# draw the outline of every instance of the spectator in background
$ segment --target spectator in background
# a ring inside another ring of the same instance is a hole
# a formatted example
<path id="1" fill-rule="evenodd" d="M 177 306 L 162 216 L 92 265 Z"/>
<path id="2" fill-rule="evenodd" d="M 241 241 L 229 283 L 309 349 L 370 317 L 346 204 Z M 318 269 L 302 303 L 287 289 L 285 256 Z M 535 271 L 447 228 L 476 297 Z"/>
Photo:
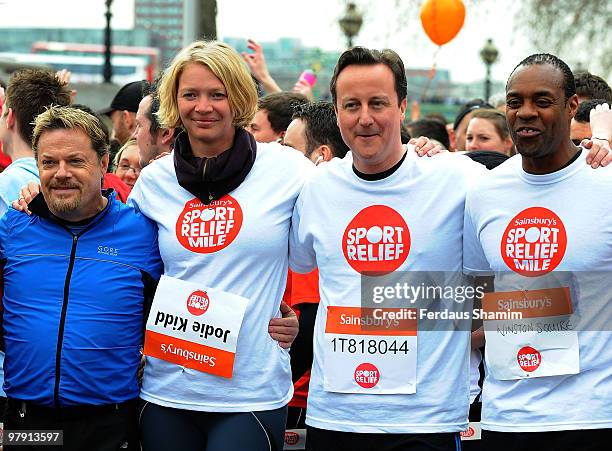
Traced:
<path id="1" fill-rule="evenodd" d="M 9 81 L 0 121 L 0 137 L 4 151 L 13 161 L 0 176 L 0 216 L 4 215 L 11 204 L 18 197 L 19 189 L 30 181 L 39 181 L 38 170 L 32 149 L 33 120 L 50 105 L 68 105 L 71 101 L 69 88 L 51 71 L 39 69 L 24 69 L 13 73 Z"/>
<path id="2" fill-rule="evenodd" d="M 475 111 L 482 108 L 489 109 L 494 109 L 494 107 L 481 99 L 476 99 L 464 104 L 456 117 L 452 128 L 452 132 L 449 131 L 450 142 L 452 150 L 459 151 L 465 151 L 465 138 L 469 121 Z"/>
<path id="3" fill-rule="evenodd" d="M 572 141 L 575 145 L 579 145 L 585 139 L 590 139 L 592 135 L 590 124 L 590 111 L 598 105 L 606 103 L 608 102 L 604 99 L 591 99 L 582 101 L 579 105 L 576 113 L 571 122 L 570 129 L 570 136 Z"/>
<path id="4" fill-rule="evenodd" d="M 576 91 L 579 102 L 590 99 L 603 99 L 609 103 L 612 103 L 612 89 L 604 79 L 587 71 L 575 73 Z"/>
<path id="5" fill-rule="evenodd" d="M 254 53 L 242 52 L 242 57 L 249 68 L 253 77 L 257 80 L 265 92 L 269 94 L 283 91 L 282 90 L 271 76 L 268 70 L 262 46 L 254 40 L 249 39 L 247 45 L 248 48 Z"/>
<path id="6" fill-rule="evenodd" d="M 429 119 L 436 120 L 442 123 L 443 124 L 447 124 L 447 120 L 443 113 L 437 113 L 433 112 L 435 113 L 430 113 L 424 116 L 423 118 L 425 119 Z"/>
<path id="7" fill-rule="evenodd" d="M 130 187 L 126 184 L 115 174 L 113 172 L 111 163 L 107 167 L 107 171 L 104 175 L 102 189 L 113 189 L 116 194 L 118 200 L 126 204 L 130 191 Z M 75 104 L 74 107 L 97 118 L 103 125 L 103 126 L 108 133 L 105 123 L 99 115 L 91 109 L 85 105 Z M 109 140 L 109 162 L 114 160 L 120 148 L 114 148 L 115 146 L 119 146 L 117 140 Z"/>
<path id="8" fill-rule="evenodd" d="M 254 136 L 256 141 L 260 143 L 279 142 L 281 141 L 292 119 L 294 109 L 298 106 L 308 103 L 308 99 L 301 94 L 289 92 L 277 92 L 279 93 L 269 94 L 263 97 L 258 100 L 258 110 L 246 129 Z"/>
<path id="9" fill-rule="evenodd" d="M 171 129 L 165 128 L 160 125 L 156 115 L 159 108 L 159 99 L 156 95 L 154 86 L 151 91 L 140 101 L 136 115 L 136 127 L 135 136 L 139 152 L 140 167 L 143 168 L 159 155 L 166 152 L 170 152 L 172 148 L 174 140 L 180 129 Z"/>
<path id="10" fill-rule="evenodd" d="M 109 157 L 111 162 L 115 160 L 116 155 L 122 146 L 117 140 L 113 139 L 109 141 Z M 108 171 L 112 173 L 112 165 L 109 165 Z"/>
<path id="11" fill-rule="evenodd" d="M 130 139 L 117 153 L 114 160 L 114 168 L 113 172 L 131 189 L 134 185 L 140 174 L 141 168 L 140 164 L 139 149 L 135 139 Z"/>
<path id="12" fill-rule="evenodd" d="M 450 146 L 450 139 L 445 124 L 436 119 L 424 118 L 408 123 L 407 127 L 411 136 L 416 138 L 423 136 L 428 138 L 438 144 L 444 149 L 448 150 Z"/>
<path id="13" fill-rule="evenodd" d="M 296 107 L 291 122 L 287 128 L 283 143 L 300 151 L 315 164 L 321 161 L 328 161 L 335 157 L 343 159 L 349 149 L 342 139 L 337 123 L 333 103 L 325 101 L 306 103 Z"/>
<path id="14" fill-rule="evenodd" d="M 507 124 L 505 115 L 497 110 L 487 110 L 481 109 L 473 113 L 467 128 L 465 149 L 468 151 L 477 151 L 482 150 L 499 152 L 505 155 L 510 156 L 514 154 L 513 149 L 513 144 Z"/>
<path id="15" fill-rule="evenodd" d="M 101 111 L 100 113 L 110 117 L 112 123 L 111 140 L 116 139 L 123 146 L 132 136 L 136 128 L 136 115 L 139 104 L 148 89 L 148 82 L 144 80 L 141 81 L 131 82 L 123 86 L 116 94 L 111 103 L 110 107 Z"/>
<path id="16" fill-rule="evenodd" d="M 281 92 L 282 90 L 270 74 L 268 70 L 262 46 L 254 40 L 249 39 L 247 45 L 248 49 L 252 50 L 254 53 L 242 52 L 242 57 L 251 71 L 251 74 L 258 88 L 258 95 L 262 95 L 259 88 L 268 94 Z M 306 80 L 299 78 L 292 88 L 292 92 L 299 93 L 312 100 L 313 98 L 312 86 Z"/>
<path id="17" fill-rule="evenodd" d="M 0 141 L 0 173 L 7 167 L 11 164 L 11 158 L 2 151 L 2 144 Z M 0 81 L 0 112 L 4 102 L 5 93 L 4 82 Z"/>

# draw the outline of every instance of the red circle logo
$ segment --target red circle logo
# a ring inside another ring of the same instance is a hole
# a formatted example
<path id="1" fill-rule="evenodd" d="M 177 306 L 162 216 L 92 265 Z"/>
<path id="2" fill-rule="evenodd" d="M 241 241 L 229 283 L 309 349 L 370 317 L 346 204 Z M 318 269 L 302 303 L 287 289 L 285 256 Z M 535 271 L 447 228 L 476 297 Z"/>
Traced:
<path id="1" fill-rule="evenodd" d="M 475 431 L 473 427 L 469 426 L 467 430 L 463 431 L 460 432 L 460 436 L 464 438 L 469 438 L 474 436 L 475 435 Z"/>
<path id="2" fill-rule="evenodd" d="M 206 292 L 198 290 L 192 293 L 188 296 L 186 305 L 188 310 L 192 315 L 199 316 L 203 314 L 208 310 L 210 303 L 209 297 Z"/>
<path id="3" fill-rule="evenodd" d="M 347 227 L 342 238 L 342 245 L 344 256 L 351 267 L 359 273 L 371 275 L 382 275 L 395 271 L 403 264 L 409 254 L 410 246 L 410 235 L 408 227 L 402 216 L 396 211 L 388 206 L 374 205 L 361 210 L 352 220 Z"/>
<path id="4" fill-rule="evenodd" d="M 229 195 L 225 195 L 220 199 L 213 201 L 207 206 L 197 198 L 195 198 L 187 202 L 176 223 L 176 233 L 177 239 L 181 245 L 192 252 L 203 253 L 212 253 L 223 249 L 233 242 L 241 228 L 243 220 L 243 214 L 240 206 L 236 200 Z"/>
<path id="5" fill-rule="evenodd" d="M 525 346 L 519 350 L 517 356 L 517 360 L 519 365 L 524 371 L 529 372 L 533 372 L 540 366 L 541 362 L 541 356 L 540 352 L 533 348 L 529 346 Z"/>
<path id="6" fill-rule="evenodd" d="M 286 431 L 284 440 L 287 445 L 295 445 L 298 443 L 299 439 L 299 435 L 298 433 Z"/>
<path id="7" fill-rule="evenodd" d="M 552 211 L 542 207 L 532 207 L 522 211 L 511 220 L 503 235 L 501 243 L 501 254 L 504 261 L 511 270 L 525 276 L 532 277 L 540 276 L 554 270 L 562 261 L 567 245 L 567 235 L 566 230 L 560 218 Z"/>
<path id="8" fill-rule="evenodd" d="M 354 373 L 354 378 L 358 385 L 362 387 L 368 389 L 376 386 L 380 379 L 380 373 L 376 366 L 372 364 L 368 363 L 364 363 L 359 365 L 356 369 Z"/>

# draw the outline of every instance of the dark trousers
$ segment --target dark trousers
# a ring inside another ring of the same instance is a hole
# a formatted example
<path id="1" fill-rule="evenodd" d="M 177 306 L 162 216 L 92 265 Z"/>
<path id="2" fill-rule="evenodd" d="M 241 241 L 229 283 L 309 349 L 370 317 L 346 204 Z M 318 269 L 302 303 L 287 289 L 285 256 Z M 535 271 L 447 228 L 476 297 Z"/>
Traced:
<path id="1" fill-rule="evenodd" d="M 58 409 L 38 406 L 9 398 L 5 407 L 4 431 L 31 430 L 63 430 L 63 447 L 38 445 L 34 446 L 12 446 L 8 444 L 6 431 L 4 438 L 4 451 L 40 451 L 44 450 L 55 451 L 61 450 L 70 451 L 114 451 L 121 450 L 136 451 L 140 450 L 138 438 L 137 415 L 138 400 L 104 406 L 81 406 L 62 408 Z"/>
<path id="2" fill-rule="evenodd" d="M 358 433 L 344 432 L 325 430 L 307 426 L 306 451 L 461 451 L 461 445 L 459 433 L 406 434 Z"/>
<path id="3" fill-rule="evenodd" d="M 140 415 L 140 425 L 143 451 L 282 451 L 287 412 L 286 407 L 266 411 L 223 413 L 192 411 L 165 407 L 149 402 L 143 402 Z"/>
<path id="4" fill-rule="evenodd" d="M 577 430 L 542 432 L 522 432 L 512 433 L 485 431 L 482 432 L 482 445 L 484 450 L 507 451 L 522 451 L 526 450 L 549 451 L 602 451 L 608 449 L 612 446 L 612 429 L 592 429 L 590 430 Z"/>

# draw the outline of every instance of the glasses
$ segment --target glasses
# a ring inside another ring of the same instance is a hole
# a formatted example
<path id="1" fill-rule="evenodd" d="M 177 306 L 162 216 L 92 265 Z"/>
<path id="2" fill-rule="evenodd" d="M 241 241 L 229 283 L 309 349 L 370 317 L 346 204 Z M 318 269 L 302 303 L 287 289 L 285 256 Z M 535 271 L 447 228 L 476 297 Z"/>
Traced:
<path id="1" fill-rule="evenodd" d="M 141 168 L 128 165 L 124 164 L 120 164 L 117 168 L 117 172 L 121 172 L 126 173 L 132 170 L 136 176 L 140 176 L 139 175 L 141 171 Z"/>

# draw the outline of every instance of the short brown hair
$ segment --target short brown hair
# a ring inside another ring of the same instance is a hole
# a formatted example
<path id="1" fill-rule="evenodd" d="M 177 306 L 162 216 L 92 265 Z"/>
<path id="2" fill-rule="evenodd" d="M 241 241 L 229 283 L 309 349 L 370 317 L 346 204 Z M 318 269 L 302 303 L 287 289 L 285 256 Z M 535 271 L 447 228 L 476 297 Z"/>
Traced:
<path id="1" fill-rule="evenodd" d="M 407 81 L 406 74 L 403 62 L 398 54 L 394 51 L 390 49 L 377 50 L 357 46 L 343 52 L 339 58 L 334 71 L 330 84 L 330 89 L 334 105 L 336 105 L 337 99 L 336 91 L 337 79 L 342 70 L 351 65 L 375 65 L 382 64 L 388 67 L 393 73 L 395 84 L 395 90 L 398 97 L 398 105 L 407 98 Z"/>
<path id="2" fill-rule="evenodd" d="M 277 133 L 285 132 L 292 120 L 293 114 L 296 108 L 310 102 L 303 94 L 291 92 L 278 92 L 264 96 L 258 100 L 258 110 L 263 110 L 267 111 L 268 119 L 272 128 Z"/>
<path id="3" fill-rule="evenodd" d="M 100 118 L 90 111 L 85 108 L 78 106 L 52 106 L 42 113 L 36 118 L 32 141 L 32 147 L 36 156 L 38 152 L 38 145 L 41 135 L 45 132 L 55 130 L 70 129 L 80 129 L 89 137 L 92 147 L 100 160 L 108 153 L 109 147 L 109 138 L 108 131 Z"/>
<path id="4" fill-rule="evenodd" d="M 14 72 L 10 78 L 6 93 L 6 107 L 12 109 L 18 124 L 18 130 L 22 139 L 32 147 L 34 121 L 39 114 L 52 105 L 69 105 L 71 101 L 70 91 L 66 85 L 58 79 L 52 71 L 41 69 L 25 69 Z"/>

